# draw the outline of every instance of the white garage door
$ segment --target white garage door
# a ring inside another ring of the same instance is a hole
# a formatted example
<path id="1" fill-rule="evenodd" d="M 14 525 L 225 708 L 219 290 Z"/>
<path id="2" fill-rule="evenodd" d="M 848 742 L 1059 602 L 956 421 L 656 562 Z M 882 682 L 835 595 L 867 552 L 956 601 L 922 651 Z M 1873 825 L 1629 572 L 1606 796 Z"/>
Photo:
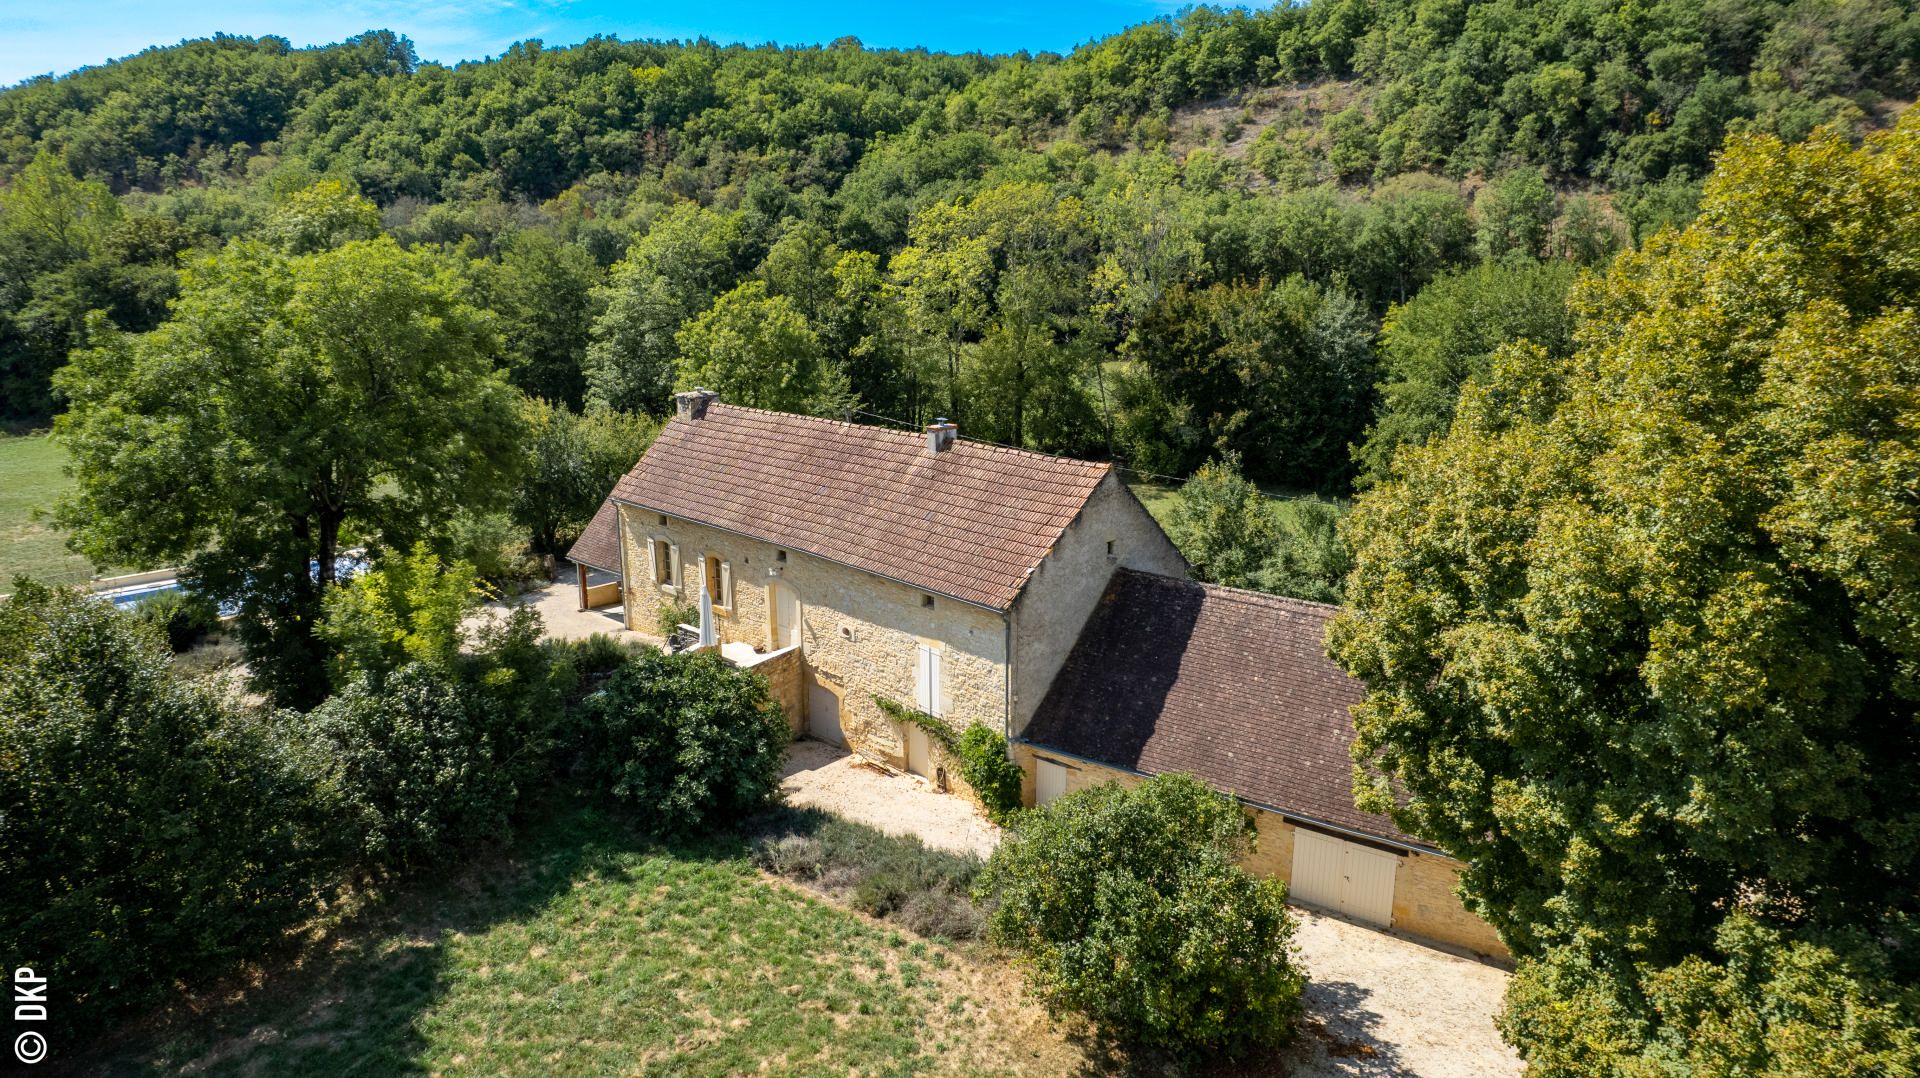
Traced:
<path id="1" fill-rule="evenodd" d="M 814 682 L 810 687 L 808 709 L 809 731 L 814 738 L 845 748 L 845 740 L 840 721 L 839 698 L 829 688 Z"/>
<path id="2" fill-rule="evenodd" d="M 1301 828 L 1293 829 L 1294 849 L 1290 894 L 1297 902 L 1334 911 L 1361 921 L 1389 928 L 1391 921 L 1395 876 L 1400 858 L 1393 854 Z"/>
<path id="3" fill-rule="evenodd" d="M 1036 804 L 1044 805 L 1064 795 L 1066 788 L 1066 768 L 1057 762 L 1036 758 Z"/>

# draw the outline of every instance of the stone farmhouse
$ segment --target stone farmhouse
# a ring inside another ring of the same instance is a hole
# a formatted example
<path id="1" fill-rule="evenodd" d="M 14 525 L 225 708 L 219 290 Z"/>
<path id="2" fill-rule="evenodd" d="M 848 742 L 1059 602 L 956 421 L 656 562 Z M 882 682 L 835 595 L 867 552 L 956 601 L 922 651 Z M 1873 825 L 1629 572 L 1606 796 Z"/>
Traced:
<path id="1" fill-rule="evenodd" d="M 960 729 L 981 722 L 1007 736 L 1031 805 L 1101 781 L 1137 782 L 1158 772 L 1185 771 L 1238 798 L 1256 820 L 1260 840 L 1248 867 L 1288 880 L 1294 900 L 1449 947 L 1503 959 L 1498 937 L 1451 892 L 1461 865 L 1352 804 L 1349 709 L 1362 689 L 1325 657 L 1323 635 L 1333 607 L 1191 582 L 1184 559 L 1111 466 L 963 440 L 949 422 L 915 433 L 732 406 L 701 390 L 676 395 L 676 415 L 615 489 L 573 549 L 583 608 L 621 603 L 628 628 L 654 635 L 662 613 L 709 599 L 717 645 L 727 659 L 765 674 L 796 730 L 967 795 L 957 768 L 919 727 L 894 722 L 876 699 L 912 706 Z"/>

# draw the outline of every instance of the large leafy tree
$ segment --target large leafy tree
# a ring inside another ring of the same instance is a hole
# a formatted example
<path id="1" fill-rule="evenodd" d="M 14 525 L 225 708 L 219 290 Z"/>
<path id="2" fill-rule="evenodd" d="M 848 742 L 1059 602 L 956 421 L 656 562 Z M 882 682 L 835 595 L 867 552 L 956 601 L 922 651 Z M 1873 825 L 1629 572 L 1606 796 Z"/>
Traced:
<path id="1" fill-rule="evenodd" d="M 1256 478 L 1315 488 L 1338 485 L 1348 472 L 1348 444 L 1361 430 L 1373 381 L 1372 321 L 1350 294 L 1293 276 L 1272 285 L 1217 285 L 1202 289 L 1179 285 L 1167 291 L 1141 321 L 1129 352 L 1137 361 L 1119 382 L 1120 435 L 1145 469 L 1185 473 L 1220 452 L 1239 452 Z"/>
<path id="2" fill-rule="evenodd" d="M 1659 235 L 1578 294 L 1577 351 L 1560 362 L 1529 346 L 1505 349 L 1485 385 L 1469 385 L 1449 435 L 1398 456 L 1393 479 L 1360 501 L 1350 530 L 1356 561 L 1332 653 L 1370 688 L 1355 716 L 1366 804 L 1466 860 L 1465 893 L 1522 959 L 1506 1018 L 1509 1035 L 1545 1073 L 1649 1072 L 1711 1038 L 1743 1045 L 1737 1068 L 1705 1051 L 1711 1073 L 1912 1073 L 1917 978 L 1920 848 L 1920 352 L 1920 117 L 1855 149 L 1831 131 L 1795 148 L 1759 135 L 1731 141 L 1693 227 Z"/>
<path id="3" fill-rule="evenodd" d="M 1358 486 L 1386 478 L 1394 451 L 1407 444 L 1420 444 L 1448 429 L 1463 384 L 1489 371 L 1493 354 L 1501 345 L 1524 339 L 1545 349 L 1550 356 L 1565 356 L 1572 348 L 1573 317 L 1565 299 L 1578 271 L 1570 262 L 1492 262 L 1440 277 L 1407 302 L 1391 308 L 1383 322 L 1379 351 L 1383 376 L 1375 421 L 1352 454 L 1362 470 Z"/>
<path id="4" fill-rule="evenodd" d="M 55 428 L 72 453 L 78 489 L 60 511 L 80 546 L 102 562 L 149 563 L 186 559 L 197 589 L 239 603 L 241 634 L 258 681 L 289 703 L 307 703 L 324 691 L 324 664 L 312 628 L 324 592 L 335 582 L 335 557 L 350 540 L 389 545 L 434 533 L 456 507 L 492 508 L 510 491 L 518 426 L 514 393 L 492 366 L 500 345 L 486 317 L 463 302 L 447 270 L 382 238 L 305 256 L 288 256 L 251 243 L 236 244 L 188 269 L 169 320 L 146 335 L 111 335 L 60 373 L 56 384 L 72 403 Z"/>
<path id="5" fill-rule="evenodd" d="M 680 351 L 678 384 L 683 390 L 701 386 L 718 391 L 722 400 L 747 406 L 821 415 L 838 414 L 855 403 L 845 372 L 827 358 L 816 333 L 790 299 L 783 295 L 768 295 L 764 281 L 752 280 L 718 298 L 710 309 L 688 322 L 675 337 Z"/>

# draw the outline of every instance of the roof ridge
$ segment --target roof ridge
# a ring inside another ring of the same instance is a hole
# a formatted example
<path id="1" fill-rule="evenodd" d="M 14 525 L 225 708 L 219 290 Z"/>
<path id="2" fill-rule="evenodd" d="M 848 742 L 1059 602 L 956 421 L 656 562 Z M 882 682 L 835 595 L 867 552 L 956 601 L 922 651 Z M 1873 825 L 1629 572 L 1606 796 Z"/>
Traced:
<path id="1" fill-rule="evenodd" d="M 820 423 L 862 432 L 878 433 L 918 442 L 925 437 L 924 432 L 904 430 L 878 425 L 728 403 L 716 400 L 709 405 L 709 412 L 715 409 Z M 955 441 L 979 450 L 1029 457 L 1077 465 L 1088 469 L 1111 470 L 1113 463 L 987 442 L 957 434 Z"/>

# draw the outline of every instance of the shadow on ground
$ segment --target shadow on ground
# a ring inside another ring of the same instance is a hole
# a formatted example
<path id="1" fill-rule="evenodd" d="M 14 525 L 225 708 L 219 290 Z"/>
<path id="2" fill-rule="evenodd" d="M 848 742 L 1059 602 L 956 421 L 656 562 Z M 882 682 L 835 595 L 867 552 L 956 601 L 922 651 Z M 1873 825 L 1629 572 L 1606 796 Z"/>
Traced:
<path id="1" fill-rule="evenodd" d="M 427 872 L 389 887 L 391 896 L 257 970 L 185 993 L 179 1002 L 115 1035 L 112 1040 L 64 1061 L 54 1073 L 91 1074 L 399 1075 L 425 1073 L 420 1020 L 447 995 L 447 950 L 452 941 L 532 916 L 588 875 L 618 873 L 626 854 L 666 849 L 625 820 L 568 800 L 538 810 L 508 845 L 483 853 L 448 877 Z M 723 860 L 741 857 L 745 846 L 735 837 L 670 847 L 675 857 Z"/>

